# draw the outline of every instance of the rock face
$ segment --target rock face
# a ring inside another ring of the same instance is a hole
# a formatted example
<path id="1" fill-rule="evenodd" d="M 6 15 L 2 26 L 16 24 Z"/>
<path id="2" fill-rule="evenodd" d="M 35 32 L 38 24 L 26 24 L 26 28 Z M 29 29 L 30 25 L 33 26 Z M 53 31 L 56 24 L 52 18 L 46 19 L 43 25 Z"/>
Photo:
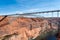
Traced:
<path id="1" fill-rule="evenodd" d="M 50 21 L 46 19 L 38 18 L 32 18 L 18 17 L 6 17 L 4 18 L 5 17 L 0 16 L 0 18 L 1 22 L 0 20 L 0 40 L 28 40 L 37 38 L 38 36 L 42 36 L 43 35 L 43 36 L 47 34 L 46 33 L 51 31 L 54 30 L 53 32 L 58 29 L 58 26 L 55 22 L 57 21 Z M 1 20 L 2 18 L 3 18 L 5 19 Z M 38 39 L 38 40 L 39 40 L 40 39 Z M 41 34 L 42 34 L 42 35 L 41 35 Z"/>
<path id="2" fill-rule="evenodd" d="M 57 36 L 57 40 L 60 40 L 60 31 Z"/>

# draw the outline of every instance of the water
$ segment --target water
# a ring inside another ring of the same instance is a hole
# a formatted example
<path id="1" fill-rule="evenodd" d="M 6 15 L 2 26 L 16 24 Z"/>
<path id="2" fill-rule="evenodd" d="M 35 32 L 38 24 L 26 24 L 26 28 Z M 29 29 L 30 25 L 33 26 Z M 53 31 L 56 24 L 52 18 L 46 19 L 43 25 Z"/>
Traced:
<path id="1" fill-rule="evenodd" d="M 57 40 L 55 36 L 49 36 L 48 35 L 47 40 Z"/>

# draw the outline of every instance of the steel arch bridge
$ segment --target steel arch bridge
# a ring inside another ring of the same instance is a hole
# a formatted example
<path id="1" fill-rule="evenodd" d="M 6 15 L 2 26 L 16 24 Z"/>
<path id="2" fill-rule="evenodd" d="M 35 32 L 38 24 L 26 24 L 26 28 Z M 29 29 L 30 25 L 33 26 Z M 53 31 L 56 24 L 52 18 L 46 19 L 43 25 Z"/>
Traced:
<path id="1" fill-rule="evenodd" d="M 27 15 L 32 15 L 32 16 L 37 14 L 41 16 L 40 14 L 42 14 L 43 16 L 47 16 L 47 18 L 50 14 L 50 17 L 54 17 L 55 14 L 55 17 L 60 17 L 60 10 L 51 10 L 53 11 L 48 11 L 36 12 L 24 13 L 21 14 L 19 13 L 7 15 L 0 15 L 1 16 L 9 16 L 20 15 L 20 16 L 24 15 L 22 16 Z M 44 14 L 45 14 L 46 15 L 44 15 Z"/>

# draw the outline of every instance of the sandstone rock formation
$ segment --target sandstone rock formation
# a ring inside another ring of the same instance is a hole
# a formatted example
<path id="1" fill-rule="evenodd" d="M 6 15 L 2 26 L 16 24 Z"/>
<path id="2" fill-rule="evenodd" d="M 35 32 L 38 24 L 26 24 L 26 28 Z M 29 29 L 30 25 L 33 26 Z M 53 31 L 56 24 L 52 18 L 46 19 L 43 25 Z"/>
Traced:
<path id="1" fill-rule="evenodd" d="M 49 32 L 53 30 L 57 30 L 58 29 L 58 25 L 53 22 L 50 21 L 46 19 L 38 18 L 32 18 L 18 17 L 13 18 L 15 17 L 7 17 L 2 20 L 1 21 L 2 17 L 3 19 L 3 16 L 0 16 L 0 17 L 1 22 L 0 20 L 0 40 L 27 40 L 34 39 L 41 35 L 41 34 L 45 35 L 48 31 Z"/>

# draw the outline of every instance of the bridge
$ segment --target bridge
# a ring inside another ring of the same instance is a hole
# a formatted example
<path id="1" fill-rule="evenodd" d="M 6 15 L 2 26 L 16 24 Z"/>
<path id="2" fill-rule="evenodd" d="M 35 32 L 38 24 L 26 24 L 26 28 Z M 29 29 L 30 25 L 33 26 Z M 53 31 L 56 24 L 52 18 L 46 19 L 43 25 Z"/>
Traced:
<path id="1" fill-rule="evenodd" d="M 22 16 L 23 14 L 23 16 L 28 15 L 32 16 L 31 15 L 33 16 L 38 14 L 39 16 L 48 17 L 60 17 L 60 10 L 51 10 L 53 11 L 48 11 L 36 12 L 24 13 L 21 14 L 19 13 L 7 15 L 0 15 L 1 16 L 11 16 L 18 15 Z"/>

